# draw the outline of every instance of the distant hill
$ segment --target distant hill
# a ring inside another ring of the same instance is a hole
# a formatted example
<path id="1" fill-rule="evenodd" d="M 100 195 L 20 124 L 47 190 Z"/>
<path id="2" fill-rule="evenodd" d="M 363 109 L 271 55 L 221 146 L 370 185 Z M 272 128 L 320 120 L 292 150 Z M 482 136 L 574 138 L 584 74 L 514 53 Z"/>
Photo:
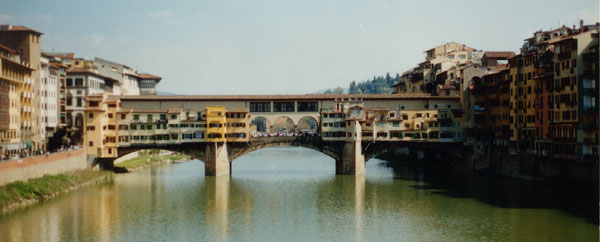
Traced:
<path id="1" fill-rule="evenodd" d="M 347 89 L 341 87 L 325 89 L 317 91 L 316 94 L 328 94 L 332 93 L 337 94 L 347 93 L 352 94 L 391 94 L 393 91 L 393 84 L 400 81 L 400 75 L 397 73 L 393 79 L 388 72 L 385 76 L 373 76 L 373 79 L 369 79 L 361 82 L 352 81 Z"/>

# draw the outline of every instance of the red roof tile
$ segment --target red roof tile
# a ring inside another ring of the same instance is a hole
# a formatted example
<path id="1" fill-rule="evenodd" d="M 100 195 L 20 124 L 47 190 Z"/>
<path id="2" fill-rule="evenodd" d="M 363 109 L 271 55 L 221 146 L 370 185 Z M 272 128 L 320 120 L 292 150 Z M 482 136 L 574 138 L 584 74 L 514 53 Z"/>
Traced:
<path id="1" fill-rule="evenodd" d="M 2 49 L 8 52 L 15 54 L 22 54 L 19 51 L 15 50 L 0 44 L 0 49 Z"/>
<path id="2" fill-rule="evenodd" d="M 0 31 L 16 31 L 31 32 L 40 35 L 44 34 L 40 32 L 29 28 L 24 26 L 18 25 L 14 26 L 10 25 L 0 25 Z"/>
<path id="3" fill-rule="evenodd" d="M 344 99 L 353 98 L 361 98 L 365 100 L 375 100 L 398 99 L 456 99 L 456 97 L 437 96 L 433 96 L 423 93 L 405 94 L 316 94 L 294 95 L 157 95 L 136 95 L 118 96 L 123 101 L 129 100 L 132 101 L 163 101 L 167 100 L 174 101 L 194 101 L 217 100 L 225 101 L 244 100 L 328 100 L 346 98 Z"/>
<path id="4" fill-rule="evenodd" d="M 139 73 L 138 76 L 143 79 L 155 80 L 159 80 L 159 81 L 163 78 L 158 76 L 157 76 L 146 73 Z"/>
<path id="5" fill-rule="evenodd" d="M 483 54 L 487 57 L 490 58 L 509 58 L 515 55 L 515 53 L 511 51 L 487 51 Z"/>

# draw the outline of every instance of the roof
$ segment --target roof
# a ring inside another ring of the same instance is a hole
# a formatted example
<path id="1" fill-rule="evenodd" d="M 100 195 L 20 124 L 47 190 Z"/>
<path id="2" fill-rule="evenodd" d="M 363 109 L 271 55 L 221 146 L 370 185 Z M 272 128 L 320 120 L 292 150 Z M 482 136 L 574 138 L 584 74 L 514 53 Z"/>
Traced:
<path id="1" fill-rule="evenodd" d="M 56 67 L 58 67 L 67 68 L 65 69 L 69 68 L 69 66 L 61 63 L 54 62 L 50 62 L 49 65 Z"/>
<path id="2" fill-rule="evenodd" d="M 67 70 L 67 74 L 90 74 L 104 79 L 107 80 L 117 81 L 117 82 L 119 81 L 115 79 L 110 77 L 104 76 L 98 73 L 92 71 L 88 69 L 84 68 L 73 67 L 73 68 Z"/>
<path id="3" fill-rule="evenodd" d="M 181 113 L 182 109 L 183 108 L 169 108 L 168 111 L 169 114 L 174 114 Z"/>
<path id="4" fill-rule="evenodd" d="M 163 77 L 156 76 L 151 74 L 145 73 L 138 73 L 138 76 L 143 79 L 158 80 L 160 81 L 162 78 Z"/>
<path id="5" fill-rule="evenodd" d="M 11 62 L 18 65 L 22 67 L 31 70 L 29 71 L 33 71 L 36 69 L 31 68 L 28 63 L 22 61 L 22 63 L 15 61 L 2 55 L 0 55 L 0 58 L 7 61 Z"/>
<path id="6" fill-rule="evenodd" d="M 13 54 L 22 54 L 19 51 L 15 50 L 0 44 L 0 49 L 2 49 Z"/>
<path id="7" fill-rule="evenodd" d="M 515 53 L 511 51 L 486 51 L 485 53 L 484 51 L 484 56 L 488 57 L 489 58 L 509 58 L 515 55 Z"/>
<path id="8" fill-rule="evenodd" d="M 38 35 L 42 35 L 43 33 L 21 25 L 11 26 L 13 25 L 0 25 L 0 31 L 4 31 L 6 32 L 11 31 L 30 32 L 31 32 Z"/>
<path id="9" fill-rule="evenodd" d="M 131 68 L 123 64 L 118 63 L 113 61 L 108 60 L 97 57 L 95 57 L 94 62 L 98 62 L 107 64 L 119 66 L 129 68 L 127 69 L 131 69 Z"/>
<path id="10" fill-rule="evenodd" d="M 361 98 L 364 100 L 379 100 L 420 99 L 456 99 L 456 97 L 432 96 L 430 94 L 420 93 L 410 93 L 406 94 L 315 94 L 293 95 L 135 95 L 117 96 L 122 101 L 203 101 L 232 101 L 267 100 L 326 100 L 357 98 Z"/>
<path id="11" fill-rule="evenodd" d="M 45 52 L 42 54 L 49 56 L 56 57 L 64 59 L 75 59 L 75 54 L 70 52 Z"/>
<path id="12" fill-rule="evenodd" d="M 128 113 L 132 112 L 133 109 L 131 108 L 122 108 L 118 110 L 117 113 Z"/>
<path id="13" fill-rule="evenodd" d="M 102 112 L 106 111 L 102 108 L 98 107 L 86 107 L 85 106 L 84 111 L 91 111 Z"/>

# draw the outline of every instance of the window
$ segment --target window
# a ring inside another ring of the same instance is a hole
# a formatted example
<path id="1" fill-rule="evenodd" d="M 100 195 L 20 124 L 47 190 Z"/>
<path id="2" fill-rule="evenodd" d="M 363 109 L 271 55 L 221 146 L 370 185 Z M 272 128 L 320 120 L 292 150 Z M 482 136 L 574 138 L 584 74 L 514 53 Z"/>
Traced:
<path id="1" fill-rule="evenodd" d="M 92 125 L 88 126 L 87 125 L 87 130 L 90 131 L 91 131 L 95 130 L 95 126 L 90 126 Z"/>
<path id="2" fill-rule="evenodd" d="M 89 147 L 93 147 L 93 141 L 89 141 Z"/>
<path id="3" fill-rule="evenodd" d="M 73 86 L 73 82 L 72 78 L 67 78 L 66 83 L 67 87 L 69 87 Z"/>
<path id="4" fill-rule="evenodd" d="M 317 112 L 318 110 L 318 103 L 316 102 L 298 102 L 297 105 L 298 112 Z"/>
<path id="5" fill-rule="evenodd" d="M 81 97 L 77 97 L 76 100 L 76 106 L 78 107 L 82 107 L 82 98 Z"/>
<path id="6" fill-rule="evenodd" d="M 93 118 L 94 114 L 93 116 L 93 113 L 90 113 L 88 114 L 88 118 L 91 118 L 89 119 Z"/>
<path id="7" fill-rule="evenodd" d="M 113 118 L 113 114 L 111 113 L 109 113 L 108 116 L 108 118 L 112 119 Z"/>
<path id="8" fill-rule="evenodd" d="M 76 78 L 75 81 L 75 86 L 79 87 L 83 87 L 83 79 L 81 78 Z"/>
<path id="9" fill-rule="evenodd" d="M 133 116 L 133 120 L 137 121 L 138 119 L 139 121 L 139 115 L 138 114 L 134 114 Z"/>
<path id="10" fill-rule="evenodd" d="M 136 125 L 132 124 L 130 126 L 131 131 L 132 130 L 136 130 Z"/>
<path id="11" fill-rule="evenodd" d="M 122 120 L 126 119 L 126 115 L 125 114 L 121 114 L 121 118 Z"/>
<path id="12" fill-rule="evenodd" d="M 147 117 L 147 122 L 152 122 L 153 120 L 153 115 L 152 114 L 148 114 Z"/>
<path id="13" fill-rule="evenodd" d="M 275 102 L 274 105 L 274 112 L 294 112 L 294 102 Z"/>
<path id="14" fill-rule="evenodd" d="M 270 102 L 251 102 L 250 105 L 250 112 L 271 112 Z"/>

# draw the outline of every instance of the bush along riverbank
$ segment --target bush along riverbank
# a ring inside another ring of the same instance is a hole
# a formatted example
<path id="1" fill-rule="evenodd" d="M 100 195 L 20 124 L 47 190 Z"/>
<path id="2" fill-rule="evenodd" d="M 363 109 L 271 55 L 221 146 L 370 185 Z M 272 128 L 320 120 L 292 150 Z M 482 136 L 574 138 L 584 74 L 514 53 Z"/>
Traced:
<path id="1" fill-rule="evenodd" d="M 114 173 L 106 171 L 96 171 L 84 170 L 80 171 L 54 175 L 45 175 L 40 178 L 30 179 L 24 182 L 22 181 L 13 182 L 0 187 L 0 213 L 4 213 L 35 204 L 52 198 L 60 194 L 75 190 L 85 186 L 112 181 Z"/>
<path id="2" fill-rule="evenodd" d="M 156 150 L 150 150 L 146 151 L 140 151 L 138 157 L 133 158 L 119 163 L 114 165 L 115 172 L 119 173 L 123 173 L 136 171 L 144 168 L 150 166 L 162 163 L 174 163 L 187 161 L 191 159 L 191 156 L 179 153 L 174 153 L 160 154 L 160 152 Z"/>

